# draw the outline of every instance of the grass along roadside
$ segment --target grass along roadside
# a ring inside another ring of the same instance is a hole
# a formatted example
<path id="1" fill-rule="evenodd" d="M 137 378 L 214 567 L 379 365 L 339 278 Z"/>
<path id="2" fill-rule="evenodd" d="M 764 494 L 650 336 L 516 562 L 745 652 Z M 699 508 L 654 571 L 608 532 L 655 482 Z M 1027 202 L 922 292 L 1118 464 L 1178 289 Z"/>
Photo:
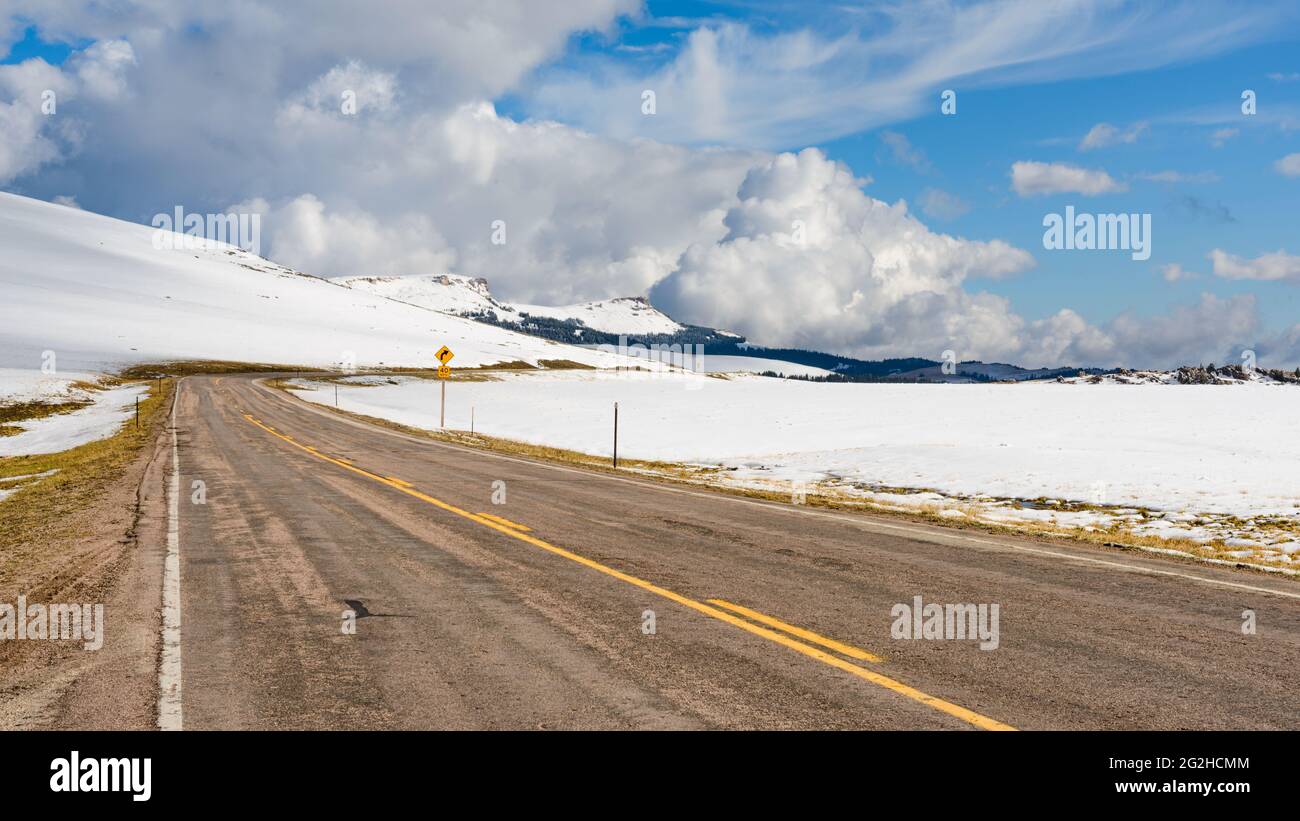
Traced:
<path id="1" fill-rule="evenodd" d="M 112 435 L 59 453 L 0 458 L 0 486 L 16 491 L 0 501 L 0 590 L 7 591 L 19 586 L 31 596 L 65 576 L 66 545 L 88 534 L 91 524 L 84 515 L 106 488 L 120 479 L 133 460 L 165 424 L 175 383 L 172 379 L 149 383 L 155 387 L 140 401 L 140 427 L 130 420 Z M 19 484 L 3 480 L 26 476 L 33 478 Z"/>
<path id="2" fill-rule="evenodd" d="M 1244 561 L 1231 555 L 1237 548 L 1217 540 L 1206 543 L 1191 539 L 1169 538 L 1134 532 L 1119 522 L 1104 528 L 1069 527 L 1041 521 L 991 521 L 976 503 L 954 498 L 951 504 L 927 504 L 908 506 L 863 498 L 827 483 L 807 486 L 801 504 L 808 507 L 843 512 L 854 512 L 995 535 L 1029 536 L 1071 542 L 1081 542 L 1118 551 L 1142 552 L 1173 560 L 1216 564 L 1300 578 L 1300 571 L 1277 561 Z M 328 411 L 414 436 L 510 455 L 514 455 L 606 473 L 635 474 L 639 477 L 723 493 L 791 505 L 790 488 L 729 481 L 730 470 L 722 467 L 620 458 L 617 472 L 612 466 L 610 458 L 459 430 L 436 431 L 408 426 L 386 419 L 342 410 L 323 403 L 310 403 Z M 291 393 L 296 389 L 286 379 L 265 380 L 268 386 Z M 918 491 L 907 488 L 889 488 L 900 495 Z"/>

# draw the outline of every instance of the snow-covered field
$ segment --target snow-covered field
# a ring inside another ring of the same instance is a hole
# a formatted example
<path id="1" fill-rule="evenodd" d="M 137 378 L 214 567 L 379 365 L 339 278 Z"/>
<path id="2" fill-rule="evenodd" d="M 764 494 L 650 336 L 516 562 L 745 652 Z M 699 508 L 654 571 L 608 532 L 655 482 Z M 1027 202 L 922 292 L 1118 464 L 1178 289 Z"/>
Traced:
<path id="1" fill-rule="evenodd" d="M 76 382 L 94 383 L 96 377 L 92 374 L 80 373 L 49 375 L 36 371 L 0 369 L 0 404 L 35 401 L 53 404 L 68 402 L 89 402 L 88 406 L 66 413 L 7 423 L 23 431 L 12 436 L 0 436 L 0 457 L 54 453 L 76 447 L 91 441 L 109 436 L 133 416 L 136 397 L 144 398 L 148 391 L 146 385 L 131 385 L 94 390 L 77 387 Z"/>
<path id="2" fill-rule="evenodd" d="M 1122 520 L 1138 532 L 1205 540 L 1217 537 L 1257 541 L 1266 539 L 1250 527 L 1224 530 L 1226 520 L 1271 517 L 1300 526 L 1300 437 L 1296 437 L 1296 393 L 1277 386 L 967 385 L 818 384 L 763 378 L 572 371 L 499 375 L 490 381 L 453 382 L 447 390 L 448 427 L 468 430 L 472 405 L 478 433 L 603 455 L 611 452 L 612 403 L 620 404 L 620 453 L 626 457 L 722 466 L 732 482 L 787 487 L 796 482 L 831 487 L 888 504 L 961 508 L 980 507 L 987 518 L 1098 527 Z M 433 381 L 399 378 L 339 390 L 341 408 L 418 427 L 437 427 L 438 385 Z M 1265 552 L 1296 555 L 1284 529 L 1266 537 L 1277 546 Z M 1088 505 L 1060 511 L 1051 504 L 1019 505 L 1010 500 L 1065 500 Z M 312 400 L 332 405 L 333 387 L 302 394 Z M 1256 545 L 1241 543 L 1243 554 L 1258 552 Z"/>

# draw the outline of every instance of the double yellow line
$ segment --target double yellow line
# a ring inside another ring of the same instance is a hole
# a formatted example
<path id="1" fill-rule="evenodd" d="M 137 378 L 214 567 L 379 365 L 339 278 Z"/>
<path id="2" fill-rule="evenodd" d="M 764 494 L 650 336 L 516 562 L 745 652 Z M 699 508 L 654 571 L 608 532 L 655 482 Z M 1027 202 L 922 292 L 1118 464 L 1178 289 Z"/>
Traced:
<path id="1" fill-rule="evenodd" d="M 419 491 L 407 481 L 370 472 L 341 459 L 329 456 L 312 447 L 304 445 L 264 424 L 249 414 L 243 414 L 248 422 L 312 456 L 387 486 L 439 508 L 576 563 L 783 646 L 980 728 L 990 730 L 1014 730 L 1011 726 L 916 689 L 813 646 L 817 644 L 861 661 L 878 662 L 883 660 L 877 656 L 720 599 L 711 599 L 708 604 L 700 602 L 529 535 L 525 527 L 493 515 L 467 511 Z"/>

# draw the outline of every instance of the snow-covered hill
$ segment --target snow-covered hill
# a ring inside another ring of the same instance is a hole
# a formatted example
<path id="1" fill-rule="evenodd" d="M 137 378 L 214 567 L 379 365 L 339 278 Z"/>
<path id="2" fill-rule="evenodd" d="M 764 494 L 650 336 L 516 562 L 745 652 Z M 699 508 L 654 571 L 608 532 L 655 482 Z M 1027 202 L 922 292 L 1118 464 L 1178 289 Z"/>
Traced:
<path id="1" fill-rule="evenodd" d="M 467 317 L 494 314 L 498 321 L 525 325 L 527 316 L 576 321 L 593 330 L 630 336 L 669 335 L 682 331 L 686 328 L 656 309 L 644 297 L 627 297 L 563 306 L 547 306 L 501 302 L 492 296 L 486 279 L 447 274 L 443 275 L 380 276 L 360 276 L 333 280 L 349 287 L 439 311 Z"/>
<path id="2" fill-rule="evenodd" d="M 521 318 L 513 306 L 498 301 L 492 296 L 486 279 L 448 274 L 437 275 L 363 276 L 336 278 L 331 281 L 350 288 L 437 311 L 465 317 L 473 317 L 494 313 L 501 321 L 518 322 Z"/>
<path id="3" fill-rule="evenodd" d="M 556 307 L 520 304 L 515 306 L 518 311 L 533 316 L 539 316 L 562 320 L 576 320 L 595 330 L 616 334 L 637 335 L 670 335 L 685 330 L 683 326 L 656 309 L 644 297 L 624 297 L 613 299 Z"/>
<path id="4" fill-rule="evenodd" d="M 444 343 L 454 349 L 457 368 L 512 361 L 567 360 L 610 367 L 619 359 L 607 353 L 560 344 L 400 302 L 295 271 L 221 243 L 205 243 L 199 249 L 157 249 L 153 240 L 155 229 L 12 194 L 0 193 L 0 367 L 40 370 L 52 351 L 58 370 L 107 371 L 135 363 L 201 359 L 312 366 L 431 366 L 434 352 Z"/>
<path id="5" fill-rule="evenodd" d="M 1067 374 L 1072 375 L 1077 373 L 1079 369 L 1063 368 L 1049 369 L 1045 368 L 1027 369 L 1014 365 L 1003 363 L 987 363 L 976 361 L 969 361 L 954 364 L 953 373 L 946 373 L 942 363 L 896 374 L 892 377 L 900 381 L 938 381 L 956 383 L 990 381 L 1029 381 L 1055 378 Z"/>

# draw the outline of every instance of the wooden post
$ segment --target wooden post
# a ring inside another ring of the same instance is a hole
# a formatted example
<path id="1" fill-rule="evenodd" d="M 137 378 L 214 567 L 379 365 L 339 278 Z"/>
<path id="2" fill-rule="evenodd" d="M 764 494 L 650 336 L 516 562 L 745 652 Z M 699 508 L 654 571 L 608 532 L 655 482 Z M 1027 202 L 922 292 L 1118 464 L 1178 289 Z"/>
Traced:
<path id="1" fill-rule="evenodd" d="M 475 409 L 473 405 L 471 407 L 471 434 L 474 435 L 475 423 Z"/>
<path id="2" fill-rule="evenodd" d="M 339 404 L 338 401 L 338 384 L 336 383 L 334 384 L 335 392 L 334 390 L 335 396 L 335 405 L 337 410 Z"/>
<path id="3" fill-rule="evenodd" d="M 135 399 L 135 428 L 138 430 L 140 426 L 139 421 L 139 398 L 138 395 Z"/>
<path id="4" fill-rule="evenodd" d="M 614 402 L 614 428 L 613 451 L 613 467 L 617 470 L 618 462 L 618 456 L 617 452 L 618 440 L 618 403 Z"/>

